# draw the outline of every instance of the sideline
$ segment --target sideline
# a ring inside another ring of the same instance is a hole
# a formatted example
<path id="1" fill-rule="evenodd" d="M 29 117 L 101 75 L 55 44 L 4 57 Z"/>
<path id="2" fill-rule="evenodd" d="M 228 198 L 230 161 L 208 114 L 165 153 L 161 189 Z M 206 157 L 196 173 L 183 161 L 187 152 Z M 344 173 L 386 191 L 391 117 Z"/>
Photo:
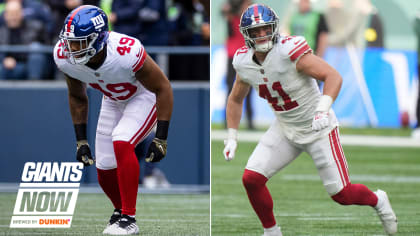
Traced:
<path id="1" fill-rule="evenodd" d="M 416 148 L 420 147 L 420 140 L 417 140 L 410 137 L 388 136 L 359 135 L 340 135 L 341 144 L 351 146 L 365 146 L 388 147 L 407 147 Z M 264 132 L 258 131 L 246 131 L 240 130 L 238 133 L 238 140 L 244 142 L 258 142 L 259 138 L 264 134 Z M 211 130 L 211 140 L 219 141 L 223 141 L 227 136 L 227 130 Z"/>

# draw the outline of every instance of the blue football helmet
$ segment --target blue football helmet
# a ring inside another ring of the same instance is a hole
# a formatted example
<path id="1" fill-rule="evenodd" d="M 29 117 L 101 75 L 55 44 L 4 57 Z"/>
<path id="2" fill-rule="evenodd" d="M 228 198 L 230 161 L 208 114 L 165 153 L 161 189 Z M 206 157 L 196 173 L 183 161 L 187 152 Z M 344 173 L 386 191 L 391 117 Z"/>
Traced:
<path id="1" fill-rule="evenodd" d="M 83 5 L 71 11 L 66 18 L 64 26 L 60 34 L 60 38 L 66 47 L 69 60 L 72 64 L 86 64 L 90 59 L 92 57 L 102 50 L 108 38 L 108 20 L 106 15 L 103 10 L 95 6 L 89 5 Z"/>
<path id="2" fill-rule="evenodd" d="M 263 52 L 268 52 L 272 48 L 274 44 L 277 40 L 279 36 L 278 29 L 279 19 L 275 12 L 269 7 L 265 5 L 261 4 L 253 4 L 248 7 L 242 14 L 239 27 L 242 34 L 245 40 L 246 45 L 250 48 L 254 48 L 256 51 Z M 259 27 L 264 27 L 267 26 L 271 26 L 271 34 L 261 37 L 256 37 L 252 35 L 252 31 Z M 267 39 L 265 38 L 269 39 L 263 43 L 256 43 L 256 40 Z"/>

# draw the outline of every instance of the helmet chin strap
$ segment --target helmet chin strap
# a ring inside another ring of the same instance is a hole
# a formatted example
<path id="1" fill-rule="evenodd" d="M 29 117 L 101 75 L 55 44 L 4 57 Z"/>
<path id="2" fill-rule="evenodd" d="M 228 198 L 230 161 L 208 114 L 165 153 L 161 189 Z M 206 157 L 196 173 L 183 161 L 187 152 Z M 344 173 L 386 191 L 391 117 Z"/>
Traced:
<path id="1" fill-rule="evenodd" d="M 254 46 L 256 51 L 259 52 L 268 52 L 273 47 L 273 43 L 272 40 L 270 40 L 264 43 L 258 44 L 255 43 Z"/>
<path id="2" fill-rule="evenodd" d="M 91 49 L 90 51 L 86 52 L 86 55 L 80 58 L 73 57 L 73 60 L 75 64 L 80 64 L 84 65 L 84 64 L 88 63 L 88 62 L 95 54 L 95 52 L 91 53 L 94 55 L 90 55 L 90 52 L 93 50 Z"/>

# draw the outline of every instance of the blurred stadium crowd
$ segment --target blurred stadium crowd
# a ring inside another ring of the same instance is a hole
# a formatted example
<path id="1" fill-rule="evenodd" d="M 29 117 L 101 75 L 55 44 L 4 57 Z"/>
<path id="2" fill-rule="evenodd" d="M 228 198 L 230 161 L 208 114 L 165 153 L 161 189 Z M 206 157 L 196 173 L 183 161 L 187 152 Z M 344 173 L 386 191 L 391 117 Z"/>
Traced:
<path id="1" fill-rule="evenodd" d="M 209 0 L 75 0 L 0 0 L 0 80 L 48 80 L 59 79 L 63 76 L 57 70 L 53 62 L 52 49 L 57 41 L 66 16 L 77 7 L 85 4 L 94 5 L 102 8 L 107 14 L 111 30 L 129 35 L 138 38 L 145 46 L 147 51 L 148 46 L 208 46 L 210 37 L 209 16 Z M 209 80 L 209 53 L 191 55 L 187 54 L 170 55 L 170 48 L 161 50 L 166 59 L 168 76 L 172 80 Z M 152 53 L 152 57 L 159 62 L 158 55 Z M 26 46 L 21 48 L 12 46 Z"/>

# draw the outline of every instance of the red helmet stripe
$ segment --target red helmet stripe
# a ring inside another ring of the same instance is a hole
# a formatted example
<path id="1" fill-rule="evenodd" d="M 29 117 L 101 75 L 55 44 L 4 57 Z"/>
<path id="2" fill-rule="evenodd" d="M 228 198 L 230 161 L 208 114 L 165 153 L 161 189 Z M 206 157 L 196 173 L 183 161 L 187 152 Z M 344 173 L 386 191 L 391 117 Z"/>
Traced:
<path id="1" fill-rule="evenodd" d="M 259 19 L 258 6 L 256 3 L 253 8 L 254 12 L 254 17 L 256 21 L 257 25 L 259 23 Z"/>
<path id="2" fill-rule="evenodd" d="M 70 18 L 67 24 L 67 32 L 70 32 L 70 27 L 75 15 L 78 14 L 76 13 L 87 6 L 85 5 L 78 7 L 73 13 Z"/>

